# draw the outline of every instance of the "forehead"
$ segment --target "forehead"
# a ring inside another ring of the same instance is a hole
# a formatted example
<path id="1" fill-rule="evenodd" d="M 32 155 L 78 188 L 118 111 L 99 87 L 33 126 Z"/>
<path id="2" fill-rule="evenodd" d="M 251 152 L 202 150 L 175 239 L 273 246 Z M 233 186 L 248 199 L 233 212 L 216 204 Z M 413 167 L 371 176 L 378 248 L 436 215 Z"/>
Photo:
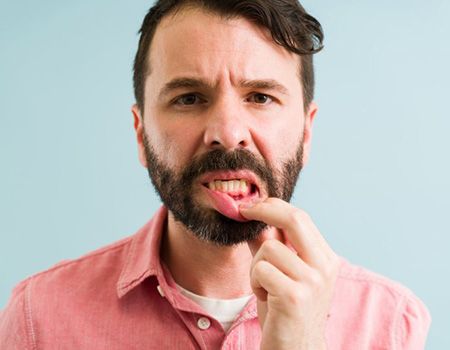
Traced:
<path id="1" fill-rule="evenodd" d="M 299 86 L 298 73 L 299 57 L 288 51 L 273 41 L 268 31 L 241 17 L 227 19 L 200 9 L 183 9 L 175 14 L 165 17 L 157 27 L 152 43 L 149 56 L 150 80 L 154 81 L 163 80 L 168 80 L 182 76 L 196 76 L 217 82 L 226 78 L 231 81 L 246 79 L 275 79 L 287 85 L 295 83 Z"/>

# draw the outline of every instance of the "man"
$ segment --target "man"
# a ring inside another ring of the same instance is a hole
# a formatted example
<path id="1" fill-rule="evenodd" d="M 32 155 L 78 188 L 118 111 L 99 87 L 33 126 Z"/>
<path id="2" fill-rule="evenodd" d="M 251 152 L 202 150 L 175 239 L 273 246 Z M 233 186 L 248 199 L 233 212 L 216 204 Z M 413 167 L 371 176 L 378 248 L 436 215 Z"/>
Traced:
<path id="1" fill-rule="evenodd" d="M 320 50 L 323 36 L 320 24 L 294 0 L 204 1 L 160 0 L 144 18 L 134 69 L 135 104 L 132 108 L 140 161 L 148 169 L 150 177 L 164 204 L 152 220 L 134 235 L 72 261 L 65 262 L 27 279 L 17 286 L 7 307 L 0 317 L 0 349 L 347 349 L 423 349 L 430 321 L 427 309 L 409 290 L 383 277 L 353 265 L 336 255 L 326 242 L 308 214 L 288 203 L 298 176 L 310 153 L 313 121 L 317 111 L 313 98 L 314 83 L 312 54 Z"/>

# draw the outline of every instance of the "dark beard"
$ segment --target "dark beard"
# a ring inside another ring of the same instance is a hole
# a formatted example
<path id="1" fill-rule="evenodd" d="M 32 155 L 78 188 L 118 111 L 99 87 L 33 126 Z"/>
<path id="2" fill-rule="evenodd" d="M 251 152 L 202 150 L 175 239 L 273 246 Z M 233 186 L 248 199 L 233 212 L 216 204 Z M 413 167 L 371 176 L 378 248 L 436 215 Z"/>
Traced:
<path id="1" fill-rule="evenodd" d="M 237 170 L 246 169 L 255 173 L 266 187 L 269 197 L 277 197 L 286 201 L 290 200 L 294 190 L 296 182 L 302 168 L 303 148 L 303 140 L 301 140 L 295 156 L 284 163 L 279 173 L 263 160 L 256 158 L 253 153 L 245 149 L 238 149 L 228 152 L 218 148 L 193 159 L 182 172 L 178 173 L 164 164 L 162 162 L 149 142 L 144 131 L 144 143 L 149 175 L 152 182 L 163 203 L 172 213 L 176 221 L 180 222 L 197 237 L 202 240 L 222 246 L 229 246 L 255 239 L 261 232 L 267 228 L 267 224 L 259 221 L 238 222 L 223 215 L 211 208 L 202 207 L 193 200 L 193 183 L 200 176 L 207 172 L 219 170 Z"/>

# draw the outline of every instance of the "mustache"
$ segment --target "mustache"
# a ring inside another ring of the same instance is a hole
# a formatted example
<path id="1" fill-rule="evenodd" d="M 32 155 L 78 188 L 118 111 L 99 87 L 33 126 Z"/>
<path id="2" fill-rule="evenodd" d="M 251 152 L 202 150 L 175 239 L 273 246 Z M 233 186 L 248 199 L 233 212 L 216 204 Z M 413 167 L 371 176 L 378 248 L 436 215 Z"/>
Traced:
<path id="1" fill-rule="evenodd" d="M 231 151 L 224 151 L 220 149 L 215 149 L 193 159 L 193 160 L 184 170 L 181 177 L 181 181 L 184 186 L 188 186 L 196 178 L 208 172 L 222 170 L 248 170 L 253 172 L 263 181 L 268 184 L 274 183 L 273 169 L 262 159 L 258 159 L 252 152 L 246 149 L 238 149 Z"/>

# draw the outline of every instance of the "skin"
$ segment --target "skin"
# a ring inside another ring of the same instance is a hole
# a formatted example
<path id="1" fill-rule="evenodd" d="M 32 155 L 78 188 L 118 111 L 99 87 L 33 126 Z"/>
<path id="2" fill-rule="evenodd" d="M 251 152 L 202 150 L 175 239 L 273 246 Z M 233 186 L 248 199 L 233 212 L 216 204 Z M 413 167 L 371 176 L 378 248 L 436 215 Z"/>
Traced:
<path id="1" fill-rule="evenodd" d="M 311 146 L 312 123 L 318 107 L 313 102 L 305 112 L 303 105 L 302 87 L 298 75 L 298 57 L 273 42 L 267 32 L 242 18 L 227 20 L 197 9 L 186 9 L 173 16 L 165 17 L 157 28 L 150 50 L 151 74 L 146 78 L 144 114 L 134 104 L 132 108 L 140 162 L 147 168 L 143 139 L 144 133 L 163 161 L 172 168 L 179 170 L 195 156 L 217 147 L 228 150 L 243 146 L 279 169 L 283 161 L 292 157 L 303 134 L 304 164 L 308 161 Z M 241 209 L 241 214 L 247 218 L 266 222 L 271 227 L 256 241 L 229 247 L 218 247 L 199 240 L 169 214 L 166 234 L 162 243 L 162 257 L 178 284 L 195 293 L 209 297 L 227 299 L 255 293 L 258 299 L 258 314 L 262 329 L 262 349 L 324 349 L 325 322 L 339 265 L 338 259 L 306 213 L 279 199 L 261 197 L 261 202 L 253 207 Z M 202 79 L 208 82 L 208 86 L 192 88 L 182 87 L 161 96 L 161 91 L 167 82 L 180 77 Z M 285 87 L 284 93 L 272 88 L 258 88 L 241 85 L 242 80 L 257 80 L 272 79 Z M 196 193 L 197 198 L 203 205 L 208 206 L 207 199 Z M 192 97 L 180 99 L 181 95 L 197 93 L 201 98 Z M 185 271 L 197 271 L 187 275 Z"/>

